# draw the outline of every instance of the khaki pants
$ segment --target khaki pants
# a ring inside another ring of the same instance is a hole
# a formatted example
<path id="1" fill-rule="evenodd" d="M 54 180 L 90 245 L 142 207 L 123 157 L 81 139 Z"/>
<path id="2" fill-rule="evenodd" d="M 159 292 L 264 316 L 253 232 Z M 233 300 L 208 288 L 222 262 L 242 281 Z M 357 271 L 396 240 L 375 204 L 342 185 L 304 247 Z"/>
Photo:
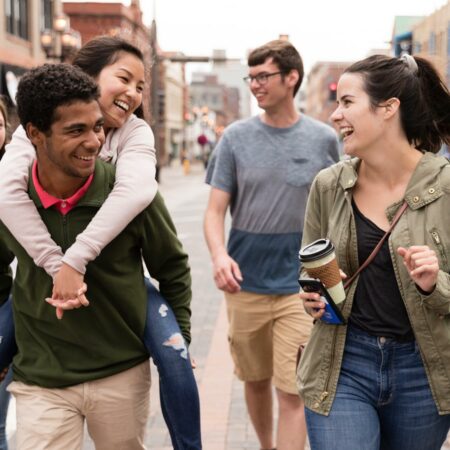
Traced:
<path id="1" fill-rule="evenodd" d="M 229 323 L 229 336 L 230 350 L 235 366 L 235 374 L 243 381 L 261 381 L 273 377 L 273 385 L 284 392 L 297 395 L 298 391 L 296 384 L 296 356 L 299 345 L 307 342 L 312 326 L 312 318 L 306 313 L 300 300 L 298 294 L 286 295 L 263 295 L 242 291 L 236 294 L 225 293 Z"/>
<path id="2" fill-rule="evenodd" d="M 17 382 L 11 383 L 9 389 L 16 399 L 17 427 L 17 448 L 21 450 L 78 450 L 82 449 L 84 420 L 86 420 L 88 431 L 95 444 L 96 450 L 144 450 L 143 440 L 149 409 L 150 370 L 148 360 L 128 370 L 112 376 L 61 389 L 49 389 Z"/>

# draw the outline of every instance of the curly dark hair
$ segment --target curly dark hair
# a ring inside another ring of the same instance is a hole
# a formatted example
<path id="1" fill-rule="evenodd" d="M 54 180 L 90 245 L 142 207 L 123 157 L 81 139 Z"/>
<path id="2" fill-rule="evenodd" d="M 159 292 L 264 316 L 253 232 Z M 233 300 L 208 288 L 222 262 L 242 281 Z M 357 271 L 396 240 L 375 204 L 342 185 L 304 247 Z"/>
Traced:
<path id="1" fill-rule="evenodd" d="M 99 90 L 94 80 L 79 68 L 66 64 L 45 64 L 27 72 L 20 80 L 16 97 L 18 116 L 24 129 L 28 123 L 32 123 L 41 131 L 46 133 L 50 130 L 52 123 L 56 120 L 55 111 L 60 106 L 69 104 L 75 101 L 91 102 L 99 99 Z"/>

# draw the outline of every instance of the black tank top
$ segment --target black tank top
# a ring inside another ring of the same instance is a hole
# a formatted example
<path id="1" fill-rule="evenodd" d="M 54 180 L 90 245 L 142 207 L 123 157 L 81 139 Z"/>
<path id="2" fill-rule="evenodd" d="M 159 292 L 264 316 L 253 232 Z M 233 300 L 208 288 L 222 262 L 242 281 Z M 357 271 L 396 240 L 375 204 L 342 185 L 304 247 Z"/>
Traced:
<path id="1" fill-rule="evenodd" d="M 396 339 L 400 341 L 410 341 L 415 339 L 404 303 L 398 287 L 389 250 L 388 239 L 386 239 L 373 261 L 360 273 L 349 322 L 374 336 L 382 336 Z M 365 261 L 383 236 L 385 232 L 361 213 L 354 202 L 352 202 L 356 226 L 358 246 L 358 257 L 360 264 Z"/>

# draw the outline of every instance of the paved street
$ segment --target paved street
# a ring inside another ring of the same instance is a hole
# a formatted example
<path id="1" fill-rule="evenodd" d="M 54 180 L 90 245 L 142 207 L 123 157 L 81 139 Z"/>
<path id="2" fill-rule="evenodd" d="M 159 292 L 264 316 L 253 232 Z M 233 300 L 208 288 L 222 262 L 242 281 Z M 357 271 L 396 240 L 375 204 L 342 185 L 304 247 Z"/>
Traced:
<path id="1" fill-rule="evenodd" d="M 205 450 L 255 450 L 259 448 L 255 434 L 249 422 L 245 407 L 242 384 L 234 378 L 226 337 L 227 320 L 221 293 L 217 291 L 212 280 L 210 258 L 203 238 L 202 221 L 209 190 L 203 181 L 204 171 L 201 165 L 194 165 L 189 175 L 184 175 L 178 164 L 162 170 L 160 187 L 178 230 L 179 236 L 189 254 L 193 280 L 192 327 L 192 339 L 191 352 L 197 363 L 195 374 L 199 387 L 201 399 L 203 442 Z M 159 405 L 158 388 L 158 377 L 152 364 L 151 412 L 147 431 L 146 444 L 148 449 L 168 450 L 172 448 Z M 8 434 L 10 438 L 10 450 L 16 450 L 14 435 L 15 424 L 14 417 L 14 403 L 12 405 L 8 421 Z M 93 445 L 86 433 L 85 444 L 83 450 L 94 450 Z M 443 448 L 450 450 L 450 443 Z"/>

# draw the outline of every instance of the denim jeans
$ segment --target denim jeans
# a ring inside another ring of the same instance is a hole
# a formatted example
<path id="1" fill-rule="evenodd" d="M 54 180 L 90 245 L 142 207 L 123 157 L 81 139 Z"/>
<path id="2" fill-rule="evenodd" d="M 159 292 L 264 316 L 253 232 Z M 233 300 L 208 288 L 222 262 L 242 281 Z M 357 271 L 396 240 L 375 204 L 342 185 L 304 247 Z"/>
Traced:
<path id="1" fill-rule="evenodd" d="M 450 415 L 440 416 L 433 399 L 418 347 L 416 342 L 401 343 L 392 339 L 372 336 L 357 328 L 349 326 L 342 365 L 335 398 L 329 416 L 320 415 L 306 408 L 306 418 L 311 450 L 439 450 L 444 442 L 450 427 Z"/>
<path id="2" fill-rule="evenodd" d="M 159 292 L 147 279 L 146 282 L 148 300 L 146 324 L 144 332 L 144 343 L 158 369 L 160 385 L 160 400 L 162 412 L 170 434 L 174 450 L 197 450 L 202 448 L 201 440 L 199 394 L 190 361 L 188 350 L 173 312 Z M 0 370 L 10 365 L 17 349 L 14 337 L 14 325 L 12 311 L 12 302 L 10 298 L 0 309 L 0 334 L 2 338 L 0 344 Z M 0 402 L 0 418 L 6 418 L 8 406 L 8 401 Z"/>
<path id="3" fill-rule="evenodd" d="M 0 308 L 0 371 L 7 367 L 11 364 L 13 357 L 17 351 L 14 333 L 14 327 L 12 307 L 12 298 L 10 297 Z"/>
<path id="4" fill-rule="evenodd" d="M 12 300 L 10 297 L 7 302 L 0 307 L 0 371 L 7 367 L 11 364 L 12 359 L 17 350 L 14 335 L 14 329 L 12 307 Z M 9 392 L 6 389 L 12 379 L 12 370 L 10 369 L 5 379 L 0 384 L 0 450 L 7 450 L 6 427 L 6 421 L 10 396 Z"/>
<path id="5" fill-rule="evenodd" d="M 12 369 L 10 369 L 6 377 L 0 384 L 0 450 L 8 450 L 6 431 L 6 423 L 10 393 L 6 389 L 12 380 Z"/>
<path id="6" fill-rule="evenodd" d="M 171 437 L 173 448 L 177 450 L 193 450 L 201 449 L 200 412 L 198 389 L 191 365 L 187 347 L 173 312 L 162 296 L 150 282 L 146 280 L 148 298 L 147 319 L 144 334 L 144 343 L 157 367 L 159 375 L 160 397 L 161 409 Z"/>

